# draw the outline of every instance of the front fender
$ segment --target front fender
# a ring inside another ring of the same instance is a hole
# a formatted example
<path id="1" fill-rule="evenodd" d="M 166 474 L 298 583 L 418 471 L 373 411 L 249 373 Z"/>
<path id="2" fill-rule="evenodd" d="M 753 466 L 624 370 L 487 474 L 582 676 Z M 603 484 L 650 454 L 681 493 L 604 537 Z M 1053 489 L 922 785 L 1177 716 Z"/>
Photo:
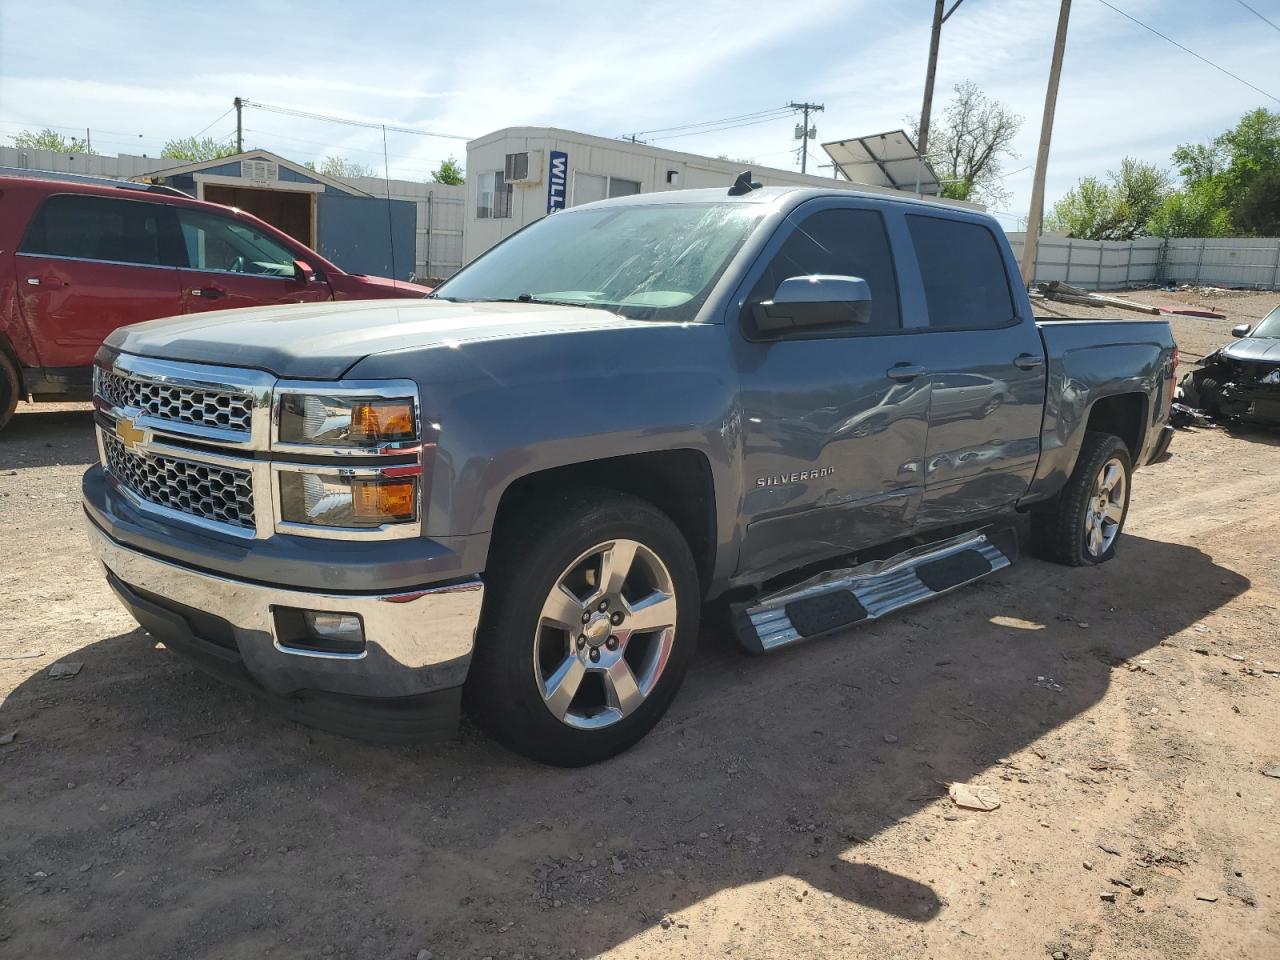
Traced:
<path id="1" fill-rule="evenodd" d="M 617 328 L 468 343 L 456 349 L 440 348 L 375 355 L 359 363 L 347 376 L 363 378 L 410 377 L 420 384 L 424 418 L 439 424 L 439 437 L 430 471 L 424 534 L 430 536 L 483 534 L 491 531 L 503 493 L 523 476 L 578 463 L 647 452 L 689 449 L 702 453 L 710 465 L 718 503 L 738 503 L 736 460 L 740 435 L 734 410 L 736 384 L 722 326 L 709 324 L 657 324 L 624 329 Z M 732 514 L 718 506 L 717 535 L 733 534 Z"/>

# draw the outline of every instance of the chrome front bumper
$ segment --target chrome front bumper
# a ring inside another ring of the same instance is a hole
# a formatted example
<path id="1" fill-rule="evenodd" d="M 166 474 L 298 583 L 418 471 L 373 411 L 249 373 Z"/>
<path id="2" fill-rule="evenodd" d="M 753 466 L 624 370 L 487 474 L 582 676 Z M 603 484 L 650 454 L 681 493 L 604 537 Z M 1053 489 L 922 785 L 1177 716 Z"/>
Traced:
<path id="1" fill-rule="evenodd" d="M 86 516 L 90 545 L 111 576 L 127 608 L 136 615 L 142 606 L 165 611 L 167 621 L 186 624 L 191 638 L 220 656 L 237 658 L 250 677 L 269 692 L 282 695 L 306 690 L 377 699 L 411 697 L 460 686 L 467 674 L 483 597 L 483 583 L 478 579 L 380 595 L 331 594 L 276 587 L 231 579 L 160 560 L 118 544 Z M 355 613 L 363 619 L 366 648 L 361 653 L 327 654 L 283 645 L 277 635 L 276 607 Z M 226 625 L 220 645 L 200 630 L 216 620 Z"/>

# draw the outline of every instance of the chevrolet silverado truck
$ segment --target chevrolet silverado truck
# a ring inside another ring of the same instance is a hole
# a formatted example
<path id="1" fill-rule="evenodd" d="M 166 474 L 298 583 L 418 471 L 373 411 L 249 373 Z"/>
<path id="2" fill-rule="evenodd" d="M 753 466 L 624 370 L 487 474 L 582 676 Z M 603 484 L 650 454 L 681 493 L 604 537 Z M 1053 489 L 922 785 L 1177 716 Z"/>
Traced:
<path id="1" fill-rule="evenodd" d="M 1166 452 L 1176 349 L 1165 321 L 1036 322 L 1005 236 L 992 218 L 964 207 L 841 190 L 764 188 L 741 179 L 733 188 L 636 195 L 560 211 L 510 236 L 422 300 L 253 308 L 143 323 L 113 332 L 95 360 L 95 419 L 102 461 L 84 475 L 83 500 L 93 547 L 122 602 L 154 637 L 310 723 L 355 736 L 397 739 L 447 733 L 463 707 L 509 747 L 555 765 L 589 764 L 634 745 L 668 709 L 692 661 L 702 607 L 722 612 L 745 648 L 759 654 L 871 620 L 1007 567 L 1018 549 L 1008 519 L 1025 512 L 1040 555 L 1073 566 L 1111 559 L 1127 513 L 1133 468 Z"/>

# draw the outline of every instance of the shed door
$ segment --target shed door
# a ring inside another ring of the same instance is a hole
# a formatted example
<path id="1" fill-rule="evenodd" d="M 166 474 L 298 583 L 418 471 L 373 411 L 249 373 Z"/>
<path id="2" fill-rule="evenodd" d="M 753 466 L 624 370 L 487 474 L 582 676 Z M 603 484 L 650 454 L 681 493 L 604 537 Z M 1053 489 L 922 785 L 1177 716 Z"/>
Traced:
<path id="1" fill-rule="evenodd" d="M 416 270 L 416 202 L 325 193 L 317 197 L 317 251 L 349 273 L 372 275 L 405 280 Z"/>

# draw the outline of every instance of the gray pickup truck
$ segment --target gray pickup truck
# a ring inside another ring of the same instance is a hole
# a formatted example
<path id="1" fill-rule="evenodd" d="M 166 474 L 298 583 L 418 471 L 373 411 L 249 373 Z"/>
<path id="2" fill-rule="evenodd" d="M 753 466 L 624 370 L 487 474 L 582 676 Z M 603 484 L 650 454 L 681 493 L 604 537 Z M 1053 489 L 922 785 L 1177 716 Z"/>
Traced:
<path id="1" fill-rule="evenodd" d="M 716 603 L 747 650 L 763 652 L 885 615 L 1009 565 L 1017 551 L 1008 518 L 1027 511 L 1039 554 L 1075 566 L 1109 560 L 1126 517 L 1132 469 L 1165 453 L 1176 349 L 1165 321 L 1036 322 L 1006 239 L 991 217 L 954 206 L 835 190 L 768 188 L 741 182 L 733 188 L 622 197 L 557 213 L 509 237 L 420 302 L 384 301 L 246 309 L 145 323 L 112 333 L 95 362 L 95 419 L 101 458 L 82 482 L 88 530 L 111 586 L 150 634 L 223 676 L 268 696 L 296 718 L 350 735 L 397 739 L 453 731 L 462 706 L 511 748 L 547 762 L 574 766 L 608 757 L 637 742 L 669 707 L 692 660 L 703 604 Z"/>

